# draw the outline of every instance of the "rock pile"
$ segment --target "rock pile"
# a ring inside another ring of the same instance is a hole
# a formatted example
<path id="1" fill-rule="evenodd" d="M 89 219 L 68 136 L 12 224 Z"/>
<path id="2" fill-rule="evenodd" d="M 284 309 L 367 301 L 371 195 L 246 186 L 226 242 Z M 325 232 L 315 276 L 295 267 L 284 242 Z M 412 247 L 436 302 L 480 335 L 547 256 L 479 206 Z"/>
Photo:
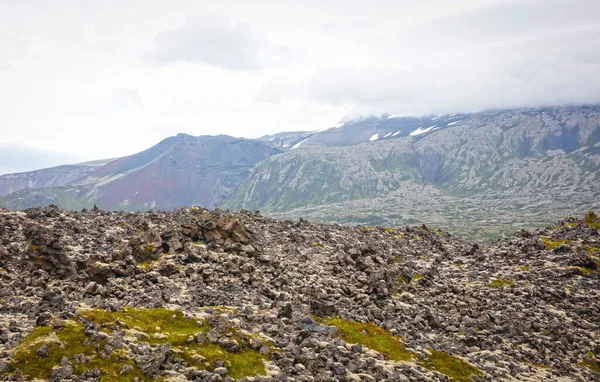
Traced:
<path id="1" fill-rule="evenodd" d="M 0 211 L 0 380 L 144 381 L 148 380 L 245 381 L 395 381 L 600 380 L 600 247 L 599 222 L 590 214 L 583 220 L 570 218 L 542 231 L 517 233 L 512 238 L 488 244 L 474 243 L 428 227 L 374 228 L 316 224 L 305 221 L 278 221 L 244 210 L 239 213 L 188 208 L 172 212 L 126 213 L 95 211 L 74 213 L 51 207 L 16 212 Z"/>

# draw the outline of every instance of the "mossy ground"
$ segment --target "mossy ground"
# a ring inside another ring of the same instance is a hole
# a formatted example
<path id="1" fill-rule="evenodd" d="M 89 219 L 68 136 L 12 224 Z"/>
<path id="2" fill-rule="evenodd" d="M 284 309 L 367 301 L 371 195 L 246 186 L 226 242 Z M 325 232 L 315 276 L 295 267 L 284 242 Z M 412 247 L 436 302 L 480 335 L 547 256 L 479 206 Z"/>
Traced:
<path id="1" fill-rule="evenodd" d="M 581 362 L 580 361 L 579 365 L 586 367 L 594 372 L 598 374 L 600 374 L 600 363 L 589 360 L 585 360 Z"/>
<path id="2" fill-rule="evenodd" d="M 130 330 L 145 333 L 149 337 L 139 340 L 154 345 L 169 343 L 175 354 L 190 366 L 208 370 L 213 369 L 213 361 L 223 360 L 231 377 L 236 379 L 265 373 L 266 356 L 257 351 L 244 346 L 237 352 L 228 352 L 218 345 L 211 343 L 207 340 L 201 345 L 194 341 L 189 342 L 188 338 L 208 330 L 209 325 L 192 318 L 186 318 L 182 312 L 160 308 L 156 309 L 142 309 L 126 308 L 118 312 L 109 312 L 99 309 L 93 309 L 80 313 L 77 319 L 83 318 L 99 326 L 101 331 L 110 333 L 118 328 L 125 331 Z M 101 381 L 130 381 L 137 377 L 142 381 L 148 380 L 137 367 L 125 349 L 114 349 L 108 358 L 99 357 L 107 341 L 93 341 L 83 333 L 84 324 L 80 321 L 66 320 L 59 331 L 50 326 L 36 327 L 21 343 L 17 348 L 13 358 L 15 362 L 9 366 L 8 372 L 13 372 L 18 368 L 30 379 L 48 379 L 54 366 L 60 365 L 63 355 L 70 359 L 75 375 L 80 375 L 86 370 L 99 368 L 102 372 Z M 45 343 L 48 348 L 49 358 L 38 358 L 34 353 Z M 82 365 L 72 361 L 76 354 L 83 354 L 90 360 Z M 245 340 L 232 329 L 228 337 L 244 344 Z M 131 370 L 121 376 L 120 372 L 125 364 L 132 366 Z"/>
<path id="3" fill-rule="evenodd" d="M 385 355 L 387 359 L 397 361 L 407 361 L 413 359 L 413 354 L 407 351 L 401 341 L 386 330 L 371 323 L 363 323 L 335 318 L 330 317 L 322 320 L 325 324 L 337 327 L 340 336 L 344 341 L 354 344 L 360 344 Z"/>
<path id="4" fill-rule="evenodd" d="M 129 381 L 137 377 L 141 380 L 145 380 L 142 373 L 128 357 L 123 357 L 118 350 L 112 352 L 111 357 L 103 358 L 96 355 L 98 351 L 103 349 L 103 341 L 97 342 L 92 341 L 83 334 L 83 324 L 68 320 L 63 322 L 63 328 L 59 330 L 54 329 L 50 326 L 36 327 L 21 343 L 17 348 L 13 358 L 15 362 L 9 365 L 9 373 L 19 368 L 27 378 L 48 380 L 54 366 L 60 365 L 63 355 L 72 360 L 76 354 L 83 354 L 87 357 L 97 356 L 85 364 L 78 364 L 71 362 L 74 369 L 74 373 L 78 375 L 89 369 L 100 369 L 102 373 L 101 381 Z M 45 358 L 38 358 L 35 353 L 45 342 L 49 356 Z M 120 370 L 126 364 L 132 365 L 132 369 L 128 372 L 121 375 Z"/>
<path id="5" fill-rule="evenodd" d="M 545 245 L 547 250 L 552 250 L 560 245 L 569 243 L 568 242 L 568 240 L 562 240 L 552 241 L 551 239 L 543 237 L 540 238 L 540 239 L 544 244 Z"/>
<path id="6" fill-rule="evenodd" d="M 418 362 L 420 365 L 429 369 L 437 371 L 448 376 L 457 382 L 468 382 L 475 376 L 483 377 L 483 373 L 478 369 L 459 358 L 443 352 L 437 351 L 433 349 L 427 349 L 430 354 L 427 360 L 420 359 Z"/>
<path id="7" fill-rule="evenodd" d="M 407 351 L 400 339 L 394 336 L 386 330 L 371 323 L 363 323 L 337 318 L 329 317 L 321 320 L 325 324 L 335 326 L 338 330 L 339 335 L 344 341 L 354 344 L 360 344 L 385 355 L 387 360 L 400 361 L 411 361 L 416 358 L 415 354 Z M 483 376 L 483 372 L 459 358 L 443 352 L 437 351 L 432 349 L 428 349 L 430 356 L 426 359 L 417 359 L 418 364 L 430 370 L 434 370 L 446 375 L 454 380 L 458 382 L 469 381 L 474 376 Z"/>
<path id="8" fill-rule="evenodd" d="M 158 344 L 169 343 L 173 346 L 185 345 L 189 336 L 194 336 L 209 329 L 206 324 L 200 324 L 196 319 L 185 318 L 182 312 L 170 310 L 162 308 L 152 309 L 142 309 L 126 308 L 120 312 L 109 312 L 99 309 L 90 310 L 82 314 L 88 321 L 90 320 L 110 332 L 112 329 L 117 327 L 116 321 L 118 320 L 121 325 L 128 329 L 134 329 L 145 333 L 150 337 L 146 342 L 153 344 Z"/>
<path id="9" fill-rule="evenodd" d="M 174 349 L 181 354 L 181 358 L 191 366 L 207 370 L 214 370 L 213 363 L 218 360 L 224 361 L 224 365 L 228 370 L 228 375 L 235 379 L 262 374 L 266 371 L 265 366 L 266 356 L 255 350 L 245 348 L 238 352 L 228 352 L 216 344 L 212 344 L 207 341 L 201 346 L 196 344 L 185 347 L 179 347 Z"/>
<path id="10" fill-rule="evenodd" d="M 600 219 L 594 211 L 590 211 L 585 215 L 584 220 L 584 222 L 587 226 L 595 228 L 599 230 L 600 230 Z"/>
<path id="11" fill-rule="evenodd" d="M 495 279 L 488 284 L 488 287 L 493 288 L 498 288 L 514 284 L 514 281 L 512 280 L 500 279 Z"/>

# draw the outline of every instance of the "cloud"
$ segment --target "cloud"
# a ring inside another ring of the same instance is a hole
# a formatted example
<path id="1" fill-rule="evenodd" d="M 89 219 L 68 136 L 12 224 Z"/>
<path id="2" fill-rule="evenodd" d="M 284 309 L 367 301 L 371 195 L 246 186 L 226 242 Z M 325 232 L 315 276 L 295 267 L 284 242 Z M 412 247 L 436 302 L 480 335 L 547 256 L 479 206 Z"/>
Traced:
<path id="1" fill-rule="evenodd" d="M 80 162 L 83 158 L 80 156 L 56 152 L 56 151 L 42 149 L 34 147 L 17 144 L 0 143 L 0 175 L 5 174 L 19 172 L 29 171 L 61 165 Z"/>
<path id="2" fill-rule="evenodd" d="M 262 69 L 268 64 L 279 61 L 287 55 L 287 48 L 279 46 L 273 46 L 264 39 L 256 35 L 248 25 L 220 14 L 207 14 L 200 16 L 190 17 L 184 25 L 178 28 L 164 31 L 158 34 L 152 51 L 146 55 L 146 59 L 156 65 L 162 66 L 180 62 L 193 63 L 201 63 L 220 68 L 235 71 L 257 71 Z"/>
<path id="3" fill-rule="evenodd" d="M 136 90 L 123 88 L 115 91 L 113 95 L 113 101 L 115 105 L 118 109 L 129 109 L 141 107 L 143 106 L 143 102 L 142 98 Z"/>
<path id="4" fill-rule="evenodd" d="M 406 29 L 382 42 L 372 41 L 381 58 L 375 65 L 340 65 L 315 70 L 308 79 L 302 80 L 286 77 L 277 77 L 264 84 L 257 99 L 264 102 L 279 103 L 287 99 L 295 99 L 344 107 L 351 112 L 361 114 L 422 114 L 480 110 L 488 108 L 501 108 L 600 103 L 600 24 L 593 15 L 585 12 L 587 4 L 600 10 L 600 5 L 578 0 L 571 2 L 550 0 L 546 2 L 535 1 L 503 3 L 473 11 L 430 21 L 425 24 Z"/>

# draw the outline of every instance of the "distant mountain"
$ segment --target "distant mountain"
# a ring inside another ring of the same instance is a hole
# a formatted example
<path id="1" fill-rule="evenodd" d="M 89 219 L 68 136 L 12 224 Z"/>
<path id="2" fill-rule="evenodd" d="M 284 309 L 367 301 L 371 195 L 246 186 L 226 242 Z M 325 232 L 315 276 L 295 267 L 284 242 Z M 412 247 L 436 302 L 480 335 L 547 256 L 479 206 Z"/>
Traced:
<path id="1" fill-rule="evenodd" d="M 305 217 L 313 220 L 336 223 L 391 226 L 427 223 L 476 238 L 500 236 L 520 228 L 515 222 L 525 222 L 527 228 L 542 227 L 563 216 L 600 208 L 600 106 L 573 106 L 569 107 L 487 111 L 476 113 L 418 117 L 398 117 L 386 115 L 345 122 L 339 126 L 318 131 L 286 132 L 253 140 L 220 136 L 194 137 L 182 134 L 167 139 L 141 153 L 113 161 L 61 187 L 26 189 L 0 197 L 0 204 L 12 209 L 52 204 L 75 210 L 97 205 L 102 209 L 132 211 L 154 209 L 168 210 L 188 205 L 257 210 L 274 217 L 289 218 Z"/>
<path id="2" fill-rule="evenodd" d="M 391 226 L 412 223 L 430 223 L 474 236 L 491 232 L 499 233 L 512 231 L 511 222 L 526 220 L 531 226 L 544 225 L 562 215 L 600 208 L 600 106 L 493 111 L 429 118 L 377 118 L 367 119 L 313 135 L 297 149 L 268 159 L 258 165 L 224 207 L 233 209 L 248 208 L 279 217 L 303 217 L 315 220 L 348 224 L 387 225 Z"/>
<path id="3" fill-rule="evenodd" d="M 313 147 L 351 146 L 366 142 L 381 141 L 402 138 L 408 136 L 416 136 L 437 131 L 458 125 L 471 118 L 472 114 L 450 114 L 444 115 L 416 117 L 384 115 L 379 117 L 362 118 L 341 123 L 337 126 L 310 132 L 286 132 L 259 138 L 273 143 L 283 148 L 290 149 Z"/>
<path id="4" fill-rule="evenodd" d="M 297 132 L 286 132 L 270 135 L 268 135 L 258 138 L 259 140 L 266 141 L 276 146 L 286 149 L 290 149 L 302 144 L 305 140 L 315 134 L 315 132 L 303 131 Z"/>
<path id="5" fill-rule="evenodd" d="M 56 204 L 61 207 L 75 210 L 92 207 L 95 203 L 101 208 L 109 210 L 124 210 L 173 209 L 183 206 L 198 205 L 209 208 L 213 208 L 221 204 L 232 194 L 254 165 L 266 158 L 283 151 L 266 142 L 222 136 L 204 136 L 196 137 L 180 134 L 175 137 L 168 138 L 151 148 L 134 155 L 118 159 L 62 187 L 23 190 L 0 198 L 0 204 L 12 209 L 20 209 L 40 205 Z"/>
<path id="6" fill-rule="evenodd" d="M 70 165 L 65 165 L 27 172 L 10 174 L 0 176 L 0 196 L 2 196 L 25 189 L 61 186 L 65 185 L 73 181 L 84 177 L 91 173 L 100 167 L 114 160 L 115 159 L 109 159 Z"/>

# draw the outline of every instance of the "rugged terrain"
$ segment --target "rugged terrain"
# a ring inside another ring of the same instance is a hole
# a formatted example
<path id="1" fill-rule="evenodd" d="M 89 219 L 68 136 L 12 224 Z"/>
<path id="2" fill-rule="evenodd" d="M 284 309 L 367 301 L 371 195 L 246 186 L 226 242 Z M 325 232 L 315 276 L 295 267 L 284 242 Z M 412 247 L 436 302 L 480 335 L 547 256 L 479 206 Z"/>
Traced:
<path id="1" fill-rule="evenodd" d="M 411 118 L 373 120 L 370 127 L 361 125 L 365 135 L 374 134 L 375 141 L 350 146 L 322 147 L 323 135 L 337 137 L 350 125 L 320 133 L 318 142 L 310 145 L 312 138 L 296 149 L 268 159 L 258 164 L 223 207 L 257 209 L 270 216 L 288 218 L 302 217 L 318 221 L 345 224 L 393 225 L 430 223 L 473 238 L 494 237 L 509 234 L 524 224 L 528 227 L 541 227 L 569 213 L 584 214 L 587 208 L 600 208 L 600 108 L 596 106 L 539 109 L 503 110 L 434 118 L 428 121 Z M 402 120 L 410 129 L 404 130 L 387 124 Z M 430 125 L 439 124 L 445 128 L 428 130 Z"/>
<path id="2" fill-rule="evenodd" d="M 148 150 L 115 161 L 61 187 L 29 188 L 0 197 L 0 205 L 15 210 L 53 204 L 72 210 L 89 209 L 96 205 L 105 210 L 143 211 L 151 209 L 171 210 L 184 206 L 196 205 L 207 208 L 260 210 L 265 215 L 278 218 L 303 218 L 328 223 L 378 225 L 430 224 L 470 238 L 491 240 L 509 235 L 521 228 L 541 228 L 568 214 L 583 214 L 590 208 L 600 210 L 600 105 L 486 111 L 474 113 L 416 117 L 383 116 L 348 121 L 336 127 L 309 132 L 285 132 L 253 140 L 221 136 L 194 137 L 183 134 L 168 138 Z M 28 183 L 29 175 L 16 174 L 8 182 Z M 42 187 L 42 182 L 33 182 L 28 187 Z M 38 176 L 53 177 L 45 169 Z"/>
<path id="3" fill-rule="evenodd" d="M 126 213 L 95 211 L 75 213 L 51 207 L 14 212 L 0 210 L 0 379 L 7 380 L 139 381 L 143 380 L 438 381 L 592 381 L 600 379 L 600 283 L 598 268 L 600 260 L 600 221 L 592 212 L 583 219 L 569 218 L 541 231 L 520 231 L 511 237 L 494 243 L 477 244 L 425 226 L 364 228 L 277 220 L 244 210 L 238 213 L 187 207 L 172 212 Z"/>

